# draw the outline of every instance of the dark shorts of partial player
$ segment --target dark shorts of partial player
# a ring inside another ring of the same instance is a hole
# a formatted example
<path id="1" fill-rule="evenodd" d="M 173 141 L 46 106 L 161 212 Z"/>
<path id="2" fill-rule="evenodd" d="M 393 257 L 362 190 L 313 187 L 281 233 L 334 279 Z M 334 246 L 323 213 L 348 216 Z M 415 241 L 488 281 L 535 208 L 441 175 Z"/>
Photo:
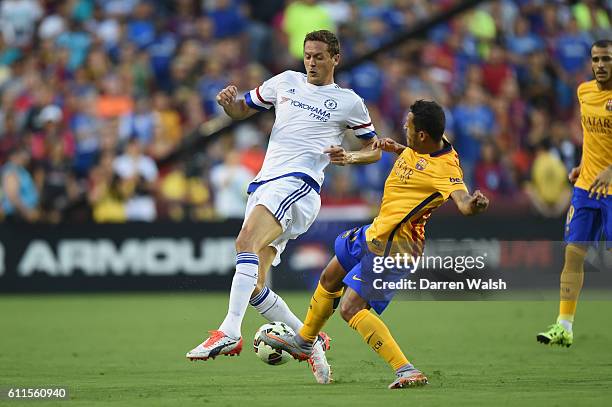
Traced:
<path id="1" fill-rule="evenodd" d="M 377 262 L 375 267 L 376 256 L 368 248 L 366 237 L 366 232 L 370 225 L 365 225 L 342 232 L 335 240 L 335 253 L 338 260 L 347 273 L 343 280 L 344 284 L 356 291 L 378 314 L 382 314 L 389 304 L 395 293 L 395 290 L 380 287 L 387 283 L 395 283 L 410 277 L 409 270 L 398 270 L 394 268 L 386 268 L 380 272 L 381 265 Z"/>
<path id="2" fill-rule="evenodd" d="M 573 243 L 597 247 L 602 238 L 605 240 L 607 249 L 612 248 L 612 196 L 604 197 L 595 200 L 595 197 L 589 198 L 589 192 L 580 188 L 574 187 L 571 205 L 568 211 L 565 228 L 565 241 L 568 243 Z"/>

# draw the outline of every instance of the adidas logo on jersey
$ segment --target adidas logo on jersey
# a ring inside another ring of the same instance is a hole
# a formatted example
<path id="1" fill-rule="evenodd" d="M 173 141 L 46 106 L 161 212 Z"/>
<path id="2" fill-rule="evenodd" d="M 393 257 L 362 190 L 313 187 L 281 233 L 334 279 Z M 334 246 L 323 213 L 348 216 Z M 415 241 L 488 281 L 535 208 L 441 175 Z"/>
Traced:
<path id="1" fill-rule="evenodd" d="M 295 89 L 293 88 L 286 91 L 289 93 L 294 94 L 295 94 Z"/>

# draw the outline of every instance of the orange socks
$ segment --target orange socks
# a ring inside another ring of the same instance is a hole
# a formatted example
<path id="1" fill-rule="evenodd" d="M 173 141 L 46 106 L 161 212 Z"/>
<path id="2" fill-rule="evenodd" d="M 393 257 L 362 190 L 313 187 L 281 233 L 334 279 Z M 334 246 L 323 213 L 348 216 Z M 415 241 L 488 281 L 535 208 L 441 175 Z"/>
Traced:
<path id="1" fill-rule="evenodd" d="M 573 322 L 576 311 L 577 303 L 583 284 L 584 276 L 584 261 L 586 250 L 571 244 L 566 247 L 564 267 L 561 274 L 560 285 L 560 301 L 558 321 L 567 321 L 571 325 Z"/>
<path id="2" fill-rule="evenodd" d="M 336 292 L 329 292 L 319 283 L 311 299 L 309 308 L 302 328 L 299 333 L 300 336 L 307 341 L 313 342 L 316 338 L 322 328 L 335 310 L 343 293 L 343 289 Z"/>
<path id="3" fill-rule="evenodd" d="M 405 356 L 394 339 L 389 330 L 382 320 L 365 308 L 353 316 L 349 322 L 349 326 L 357 331 L 368 345 L 377 353 L 396 371 L 401 367 L 409 363 L 408 359 Z"/>

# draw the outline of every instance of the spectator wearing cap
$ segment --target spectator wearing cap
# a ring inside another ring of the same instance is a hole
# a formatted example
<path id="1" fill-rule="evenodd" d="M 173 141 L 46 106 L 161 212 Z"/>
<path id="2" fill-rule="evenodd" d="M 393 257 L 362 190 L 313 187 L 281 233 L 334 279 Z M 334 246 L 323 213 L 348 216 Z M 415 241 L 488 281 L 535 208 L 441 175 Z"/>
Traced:
<path id="1" fill-rule="evenodd" d="M 43 108 L 37 117 L 37 122 L 40 130 L 33 135 L 31 142 L 31 148 L 32 158 L 37 161 L 45 160 L 48 156 L 48 152 L 53 145 L 60 145 L 64 158 L 69 160 L 74 155 L 75 145 L 74 138 L 70 130 L 64 127 L 62 123 L 63 115 L 61 108 L 56 105 L 48 105 Z"/>

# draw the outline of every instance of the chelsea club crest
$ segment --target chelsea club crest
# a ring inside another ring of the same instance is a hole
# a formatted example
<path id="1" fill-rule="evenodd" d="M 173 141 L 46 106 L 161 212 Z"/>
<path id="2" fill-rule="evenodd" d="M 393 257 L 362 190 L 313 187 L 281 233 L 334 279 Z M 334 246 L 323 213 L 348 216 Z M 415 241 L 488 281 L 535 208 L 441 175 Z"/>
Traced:
<path id="1" fill-rule="evenodd" d="M 334 110 L 337 109 L 338 105 L 338 104 L 335 100 L 331 99 L 327 99 L 324 103 L 325 108 L 330 110 Z"/>

